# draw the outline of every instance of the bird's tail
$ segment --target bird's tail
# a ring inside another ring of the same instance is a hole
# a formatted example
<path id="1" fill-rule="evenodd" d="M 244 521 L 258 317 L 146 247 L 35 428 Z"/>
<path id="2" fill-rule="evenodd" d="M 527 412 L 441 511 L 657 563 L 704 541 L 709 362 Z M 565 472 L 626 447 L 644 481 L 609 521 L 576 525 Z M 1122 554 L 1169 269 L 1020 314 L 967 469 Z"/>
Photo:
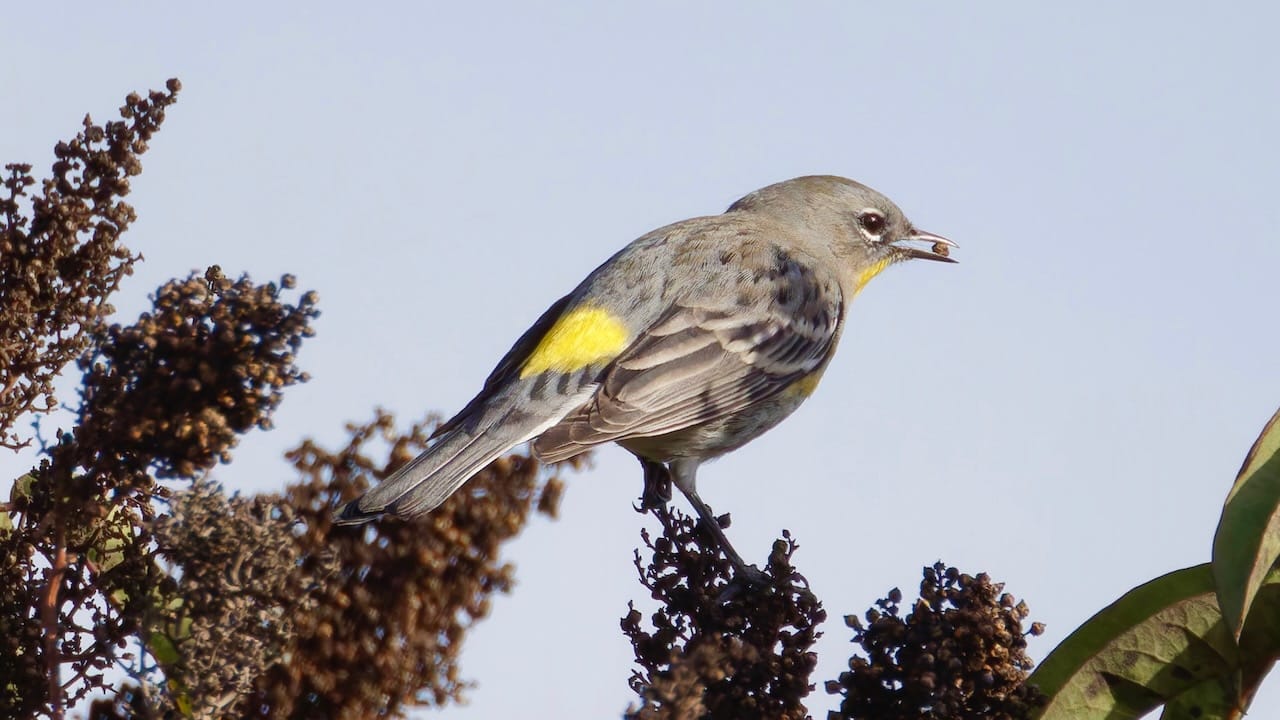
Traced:
<path id="1" fill-rule="evenodd" d="M 490 432 L 470 433 L 463 428 L 456 428 L 445 433 L 433 446 L 359 498 L 350 502 L 335 514 L 335 523 L 340 525 L 366 523 L 384 512 L 410 519 L 426 513 L 442 503 L 476 473 L 514 445 L 506 443 L 494 443 Z"/>

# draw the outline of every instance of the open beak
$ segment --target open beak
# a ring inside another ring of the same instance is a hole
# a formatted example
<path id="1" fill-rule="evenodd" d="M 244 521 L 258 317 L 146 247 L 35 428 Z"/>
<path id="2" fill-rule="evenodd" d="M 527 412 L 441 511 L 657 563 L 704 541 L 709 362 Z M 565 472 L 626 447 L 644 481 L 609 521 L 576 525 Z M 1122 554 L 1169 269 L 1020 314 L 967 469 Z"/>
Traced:
<path id="1" fill-rule="evenodd" d="M 944 237 L 931 233 L 913 229 L 911 234 L 895 242 L 894 247 L 904 256 L 908 258 L 930 260 L 953 263 L 958 262 L 949 257 L 949 249 L 959 247 L 956 243 Z M 927 244 L 929 249 L 901 244 L 904 243 L 914 243 Z"/>

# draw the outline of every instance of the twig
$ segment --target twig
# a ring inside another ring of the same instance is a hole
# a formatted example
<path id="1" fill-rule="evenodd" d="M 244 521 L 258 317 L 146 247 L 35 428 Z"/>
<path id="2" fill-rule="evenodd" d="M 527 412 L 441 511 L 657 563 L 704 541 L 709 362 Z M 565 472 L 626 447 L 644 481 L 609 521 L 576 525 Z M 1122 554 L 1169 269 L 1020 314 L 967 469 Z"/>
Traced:
<path id="1" fill-rule="evenodd" d="M 62 661 L 58 646 L 58 600 L 63 579 L 68 567 L 68 561 L 62 524 L 59 520 L 55 532 L 56 549 L 52 565 L 47 576 L 48 580 L 44 595 L 40 604 L 40 613 L 43 630 L 43 638 L 51 720 L 62 720 L 64 716 L 62 701 L 63 694 L 60 679 L 60 672 Z"/>

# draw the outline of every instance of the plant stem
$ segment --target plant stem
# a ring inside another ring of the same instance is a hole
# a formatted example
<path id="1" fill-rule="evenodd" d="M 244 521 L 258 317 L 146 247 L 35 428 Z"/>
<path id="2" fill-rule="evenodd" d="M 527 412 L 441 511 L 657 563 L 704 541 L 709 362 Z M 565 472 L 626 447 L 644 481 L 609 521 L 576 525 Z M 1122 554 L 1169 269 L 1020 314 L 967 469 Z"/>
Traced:
<path id="1" fill-rule="evenodd" d="M 62 701 L 63 694 L 60 679 L 61 659 L 58 644 L 59 597 L 63 579 L 69 566 L 62 523 L 59 517 L 56 521 L 55 534 L 55 550 L 52 566 L 47 576 L 47 585 L 40 606 L 40 612 L 42 628 L 51 720 L 63 720 L 64 712 Z"/>

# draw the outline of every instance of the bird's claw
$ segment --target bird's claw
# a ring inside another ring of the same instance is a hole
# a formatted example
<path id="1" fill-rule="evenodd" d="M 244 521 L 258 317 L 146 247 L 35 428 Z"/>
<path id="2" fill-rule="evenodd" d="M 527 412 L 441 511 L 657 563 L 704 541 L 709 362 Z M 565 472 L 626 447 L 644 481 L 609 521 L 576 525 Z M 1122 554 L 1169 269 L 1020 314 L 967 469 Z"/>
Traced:
<path id="1" fill-rule="evenodd" d="M 718 601 L 722 603 L 730 602 L 744 593 L 768 588 L 771 583 L 771 576 L 753 565 L 744 564 L 740 566 L 736 565 L 734 575 L 718 596 Z"/>
<path id="2" fill-rule="evenodd" d="M 644 512 L 667 507 L 672 498 L 672 482 L 669 470 L 662 464 L 641 460 L 644 471 L 644 486 L 637 511 Z"/>

